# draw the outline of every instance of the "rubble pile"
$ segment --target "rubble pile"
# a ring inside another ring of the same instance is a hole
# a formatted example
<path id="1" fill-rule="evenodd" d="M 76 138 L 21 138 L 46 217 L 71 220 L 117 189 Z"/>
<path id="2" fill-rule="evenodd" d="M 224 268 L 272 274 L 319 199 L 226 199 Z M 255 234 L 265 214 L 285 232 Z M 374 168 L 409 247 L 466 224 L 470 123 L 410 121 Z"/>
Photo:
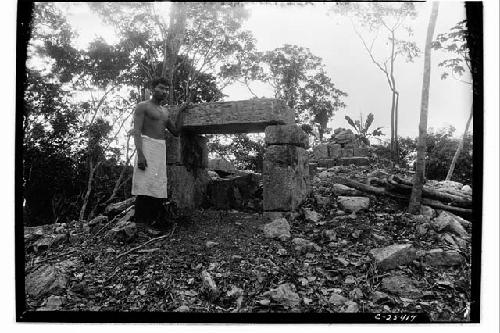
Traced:
<path id="1" fill-rule="evenodd" d="M 338 165 L 349 165 L 353 164 L 359 166 L 364 166 L 369 165 L 370 147 L 367 146 L 357 138 L 355 134 L 349 129 L 337 128 L 328 143 L 319 144 L 313 148 L 313 153 L 311 157 L 313 167 L 325 167 L 327 168 Z"/>

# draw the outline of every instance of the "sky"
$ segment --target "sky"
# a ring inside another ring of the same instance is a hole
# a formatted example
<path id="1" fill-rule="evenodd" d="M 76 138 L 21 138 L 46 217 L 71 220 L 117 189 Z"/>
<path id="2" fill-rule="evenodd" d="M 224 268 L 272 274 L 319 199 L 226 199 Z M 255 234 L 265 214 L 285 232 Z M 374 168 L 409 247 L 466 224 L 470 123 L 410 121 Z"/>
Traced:
<path id="1" fill-rule="evenodd" d="M 308 6 L 286 5 L 282 6 L 266 3 L 249 3 L 250 17 L 244 24 L 244 28 L 252 31 L 260 51 L 272 50 L 288 43 L 308 48 L 313 54 L 322 58 L 328 74 L 332 79 L 337 88 L 349 94 L 344 100 L 347 107 L 338 111 L 329 124 L 330 128 L 349 127 L 344 118 L 346 114 L 354 119 L 359 119 L 361 113 L 365 119 L 369 112 L 374 113 L 374 121 L 372 127 L 383 127 L 382 132 L 390 134 L 390 117 L 391 95 L 385 76 L 371 61 L 360 40 L 356 35 L 349 20 L 342 16 L 327 15 L 325 4 L 319 2 Z M 456 128 L 455 136 L 463 134 L 472 99 L 469 85 L 451 78 L 444 80 L 439 79 L 442 71 L 437 64 L 447 56 L 439 52 L 433 52 L 432 57 L 428 127 L 437 128 L 452 126 Z M 415 59 L 413 63 L 406 63 L 402 58 L 397 62 L 395 68 L 396 82 L 400 92 L 399 109 L 399 135 L 417 137 L 421 100 L 423 61 L 423 55 Z M 68 14 L 69 21 L 80 35 L 76 45 L 83 47 L 96 36 L 101 36 L 111 43 L 117 41 L 111 29 L 103 24 L 99 18 L 92 13 L 84 3 L 59 4 Z M 446 32 L 458 22 L 466 18 L 462 1 L 441 2 L 434 36 Z M 418 17 L 411 22 L 414 32 L 413 38 L 423 53 L 431 5 L 426 3 L 416 3 Z M 249 99 L 253 97 L 246 87 L 235 83 L 222 91 L 227 95 L 226 100 L 240 100 Z M 273 90 L 261 82 L 255 82 L 250 85 L 259 97 L 273 97 Z M 381 44 L 375 50 L 375 54 L 381 61 L 387 54 L 387 47 Z"/>

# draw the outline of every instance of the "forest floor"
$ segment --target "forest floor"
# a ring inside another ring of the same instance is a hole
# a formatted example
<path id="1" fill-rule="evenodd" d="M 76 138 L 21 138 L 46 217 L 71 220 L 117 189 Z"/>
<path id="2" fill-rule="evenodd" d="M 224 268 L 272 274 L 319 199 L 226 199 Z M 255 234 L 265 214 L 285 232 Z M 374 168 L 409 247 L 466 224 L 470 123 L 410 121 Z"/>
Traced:
<path id="1" fill-rule="evenodd" d="M 74 222 L 58 228 L 68 235 L 63 241 L 44 250 L 33 251 L 32 238 L 25 236 L 25 266 L 28 281 L 33 272 L 52 276 L 51 292 L 32 292 L 26 296 L 27 311 L 140 311 L 230 313 L 292 312 L 309 313 L 365 312 L 370 313 L 426 313 L 432 321 L 469 321 L 470 297 L 470 241 L 459 251 L 464 263 L 449 265 L 428 265 L 420 257 L 390 270 L 378 270 L 369 250 L 397 244 L 410 244 L 421 254 L 432 249 L 457 250 L 438 233 L 431 230 L 424 233 L 417 232 L 415 220 L 405 212 L 406 204 L 390 198 L 363 195 L 370 198 L 370 207 L 351 216 L 340 210 L 328 178 L 316 178 L 311 195 L 302 207 L 295 219 L 289 219 L 291 239 L 283 240 L 267 238 L 262 230 L 266 222 L 258 212 L 198 210 L 191 217 L 168 228 L 163 238 L 144 244 L 155 237 L 140 232 L 130 242 L 111 242 L 105 234 L 113 227 L 112 221 L 90 228 Z M 298 250 L 293 238 L 301 238 L 315 243 L 314 247 Z M 353 176 L 370 171 L 365 168 L 344 167 L 345 176 Z M 306 209 L 317 212 L 318 219 L 306 219 L 304 213 Z M 318 197 L 328 198 L 327 203 L 320 204 Z M 58 227 L 46 226 L 43 233 L 49 229 L 53 231 Z M 144 245 L 130 253 L 126 251 Z M 58 267 L 53 272 L 47 267 Z M 58 271 L 64 277 L 56 277 Z"/>

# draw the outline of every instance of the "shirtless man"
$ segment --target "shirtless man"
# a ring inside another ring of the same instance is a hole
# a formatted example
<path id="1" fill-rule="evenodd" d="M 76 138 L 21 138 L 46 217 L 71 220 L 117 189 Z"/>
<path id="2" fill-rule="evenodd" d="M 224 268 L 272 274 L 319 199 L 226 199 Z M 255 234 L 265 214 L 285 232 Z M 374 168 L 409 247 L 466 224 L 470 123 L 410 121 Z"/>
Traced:
<path id="1" fill-rule="evenodd" d="M 139 103 L 136 107 L 134 113 L 134 141 L 137 151 L 137 155 L 135 160 L 132 184 L 132 195 L 136 195 L 135 214 L 135 222 L 141 224 L 154 224 L 160 217 L 163 203 L 167 195 L 166 156 L 166 128 L 174 135 L 178 136 L 181 124 L 181 114 L 188 108 L 187 103 L 181 106 L 174 124 L 168 116 L 167 112 L 161 105 L 162 101 L 166 98 L 168 90 L 168 81 L 162 77 L 152 81 L 152 96 L 150 100 Z"/>

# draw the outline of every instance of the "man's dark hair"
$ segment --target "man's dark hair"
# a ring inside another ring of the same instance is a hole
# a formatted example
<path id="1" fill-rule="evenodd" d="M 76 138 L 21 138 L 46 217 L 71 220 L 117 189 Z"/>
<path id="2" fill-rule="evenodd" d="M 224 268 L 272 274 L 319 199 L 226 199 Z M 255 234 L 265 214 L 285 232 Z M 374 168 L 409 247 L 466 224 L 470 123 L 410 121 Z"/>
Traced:
<path id="1" fill-rule="evenodd" d="M 151 88 L 154 89 L 158 84 L 162 84 L 167 86 L 169 85 L 169 81 L 166 78 L 162 77 L 158 77 L 154 79 L 153 79 L 151 83 Z"/>

